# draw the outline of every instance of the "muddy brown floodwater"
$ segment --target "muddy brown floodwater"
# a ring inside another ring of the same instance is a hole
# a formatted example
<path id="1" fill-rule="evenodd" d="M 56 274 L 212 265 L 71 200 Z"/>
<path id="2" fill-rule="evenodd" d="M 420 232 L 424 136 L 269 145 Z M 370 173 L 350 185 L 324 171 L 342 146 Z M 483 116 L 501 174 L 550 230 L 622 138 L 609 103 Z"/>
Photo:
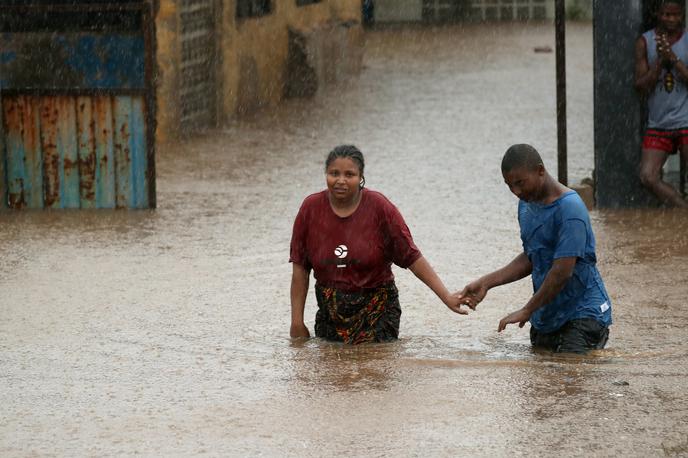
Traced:
<path id="1" fill-rule="evenodd" d="M 150 456 L 327 456 L 686 456 L 688 452 L 687 336 L 688 214 L 664 210 L 592 211 L 600 268 L 615 306 L 609 348 L 585 357 L 560 357 L 532 352 L 526 331 L 512 327 L 497 335 L 498 318 L 524 304 L 531 292 L 528 280 L 493 290 L 477 311 L 464 318 L 453 314 L 407 271 L 395 269 L 403 309 L 401 337 L 396 343 L 347 347 L 316 340 L 293 342 L 288 338 L 290 272 L 288 249 L 293 219 L 304 196 L 324 188 L 323 159 L 332 146 L 350 141 L 361 147 L 367 158 L 367 185 L 386 194 L 400 208 L 420 248 L 450 288 L 461 289 L 466 282 L 511 260 L 519 250 L 515 200 L 501 180 L 498 160 L 510 143 L 529 142 L 539 148 L 551 170 L 556 171 L 554 54 L 532 52 L 534 47 L 555 45 L 552 25 L 502 25 L 432 28 L 391 28 L 369 32 L 363 72 L 357 80 L 324 89 L 315 99 L 292 101 L 181 144 L 158 148 L 158 209 L 154 211 L 12 212 L 0 216 L 0 456 L 95 456 L 140 454 Z M 568 47 L 570 182 L 589 176 L 593 165 L 592 30 L 590 24 L 569 24 Z M 307 303 L 307 325 L 312 329 L 316 305 L 311 291 Z"/>

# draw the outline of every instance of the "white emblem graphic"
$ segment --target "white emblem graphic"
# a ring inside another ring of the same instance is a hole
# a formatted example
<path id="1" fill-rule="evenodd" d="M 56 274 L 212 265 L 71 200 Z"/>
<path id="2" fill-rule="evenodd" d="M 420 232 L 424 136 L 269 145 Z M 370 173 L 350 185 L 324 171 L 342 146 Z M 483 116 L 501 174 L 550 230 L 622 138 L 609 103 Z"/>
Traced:
<path id="1" fill-rule="evenodd" d="M 334 253 L 338 258 L 342 259 L 346 257 L 348 253 L 348 249 L 346 245 L 340 245 L 335 248 Z"/>

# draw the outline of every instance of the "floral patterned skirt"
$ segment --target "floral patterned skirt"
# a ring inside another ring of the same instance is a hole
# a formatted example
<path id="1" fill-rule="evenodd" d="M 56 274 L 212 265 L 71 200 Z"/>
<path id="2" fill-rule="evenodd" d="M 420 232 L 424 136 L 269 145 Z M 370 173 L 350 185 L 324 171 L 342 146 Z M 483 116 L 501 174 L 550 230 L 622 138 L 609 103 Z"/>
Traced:
<path id="1" fill-rule="evenodd" d="M 343 342 L 349 344 L 357 344 L 367 342 L 383 342 L 398 339 L 401 311 L 398 296 L 398 291 L 394 283 L 390 282 L 380 287 L 353 292 L 327 287 L 316 284 L 315 288 L 318 307 L 315 322 L 315 336 L 330 340 Z"/>

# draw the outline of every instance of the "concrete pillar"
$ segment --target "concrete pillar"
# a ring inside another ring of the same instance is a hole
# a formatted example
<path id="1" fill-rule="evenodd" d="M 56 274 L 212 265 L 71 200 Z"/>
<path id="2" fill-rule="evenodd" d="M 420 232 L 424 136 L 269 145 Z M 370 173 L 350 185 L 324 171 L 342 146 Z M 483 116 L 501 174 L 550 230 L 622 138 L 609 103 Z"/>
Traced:
<path id="1" fill-rule="evenodd" d="M 156 112 L 156 144 L 163 145 L 177 138 L 180 124 L 180 100 L 178 96 L 180 89 L 179 69 L 181 65 L 181 51 L 178 38 L 181 28 L 179 18 L 178 2 L 170 0 L 162 0 L 157 2 L 158 8 L 156 19 L 156 57 L 157 71 L 155 84 L 157 89 L 156 100 L 157 107 Z"/>
<path id="2" fill-rule="evenodd" d="M 594 60 L 594 125 L 596 200 L 598 207 L 605 208 L 644 206 L 651 202 L 651 197 L 641 186 L 637 173 L 640 159 L 641 136 L 644 122 L 640 98 L 634 89 L 634 73 L 635 61 L 634 52 L 635 40 L 643 30 L 643 0 L 595 0 L 593 6 L 594 21 L 593 32 Z"/>

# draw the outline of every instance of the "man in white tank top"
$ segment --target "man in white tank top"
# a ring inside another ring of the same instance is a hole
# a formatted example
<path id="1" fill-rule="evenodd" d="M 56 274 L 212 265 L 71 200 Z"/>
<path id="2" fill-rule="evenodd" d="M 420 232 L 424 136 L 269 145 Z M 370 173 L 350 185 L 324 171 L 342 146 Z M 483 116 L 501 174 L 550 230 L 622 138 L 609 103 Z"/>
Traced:
<path id="1" fill-rule="evenodd" d="M 657 12 L 658 27 L 644 33 L 636 42 L 635 88 L 647 97 L 648 111 L 648 120 L 647 129 L 643 138 L 640 171 L 640 179 L 643 185 L 651 191 L 664 203 L 671 206 L 688 208 L 688 203 L 675 188 L 661 179 L 661 170 L 669 155 L 680 152 L 684 160 L 688 160 L 688 36 L 684 31 L 684 7 L 683 0 L 663 0 Z"/>

